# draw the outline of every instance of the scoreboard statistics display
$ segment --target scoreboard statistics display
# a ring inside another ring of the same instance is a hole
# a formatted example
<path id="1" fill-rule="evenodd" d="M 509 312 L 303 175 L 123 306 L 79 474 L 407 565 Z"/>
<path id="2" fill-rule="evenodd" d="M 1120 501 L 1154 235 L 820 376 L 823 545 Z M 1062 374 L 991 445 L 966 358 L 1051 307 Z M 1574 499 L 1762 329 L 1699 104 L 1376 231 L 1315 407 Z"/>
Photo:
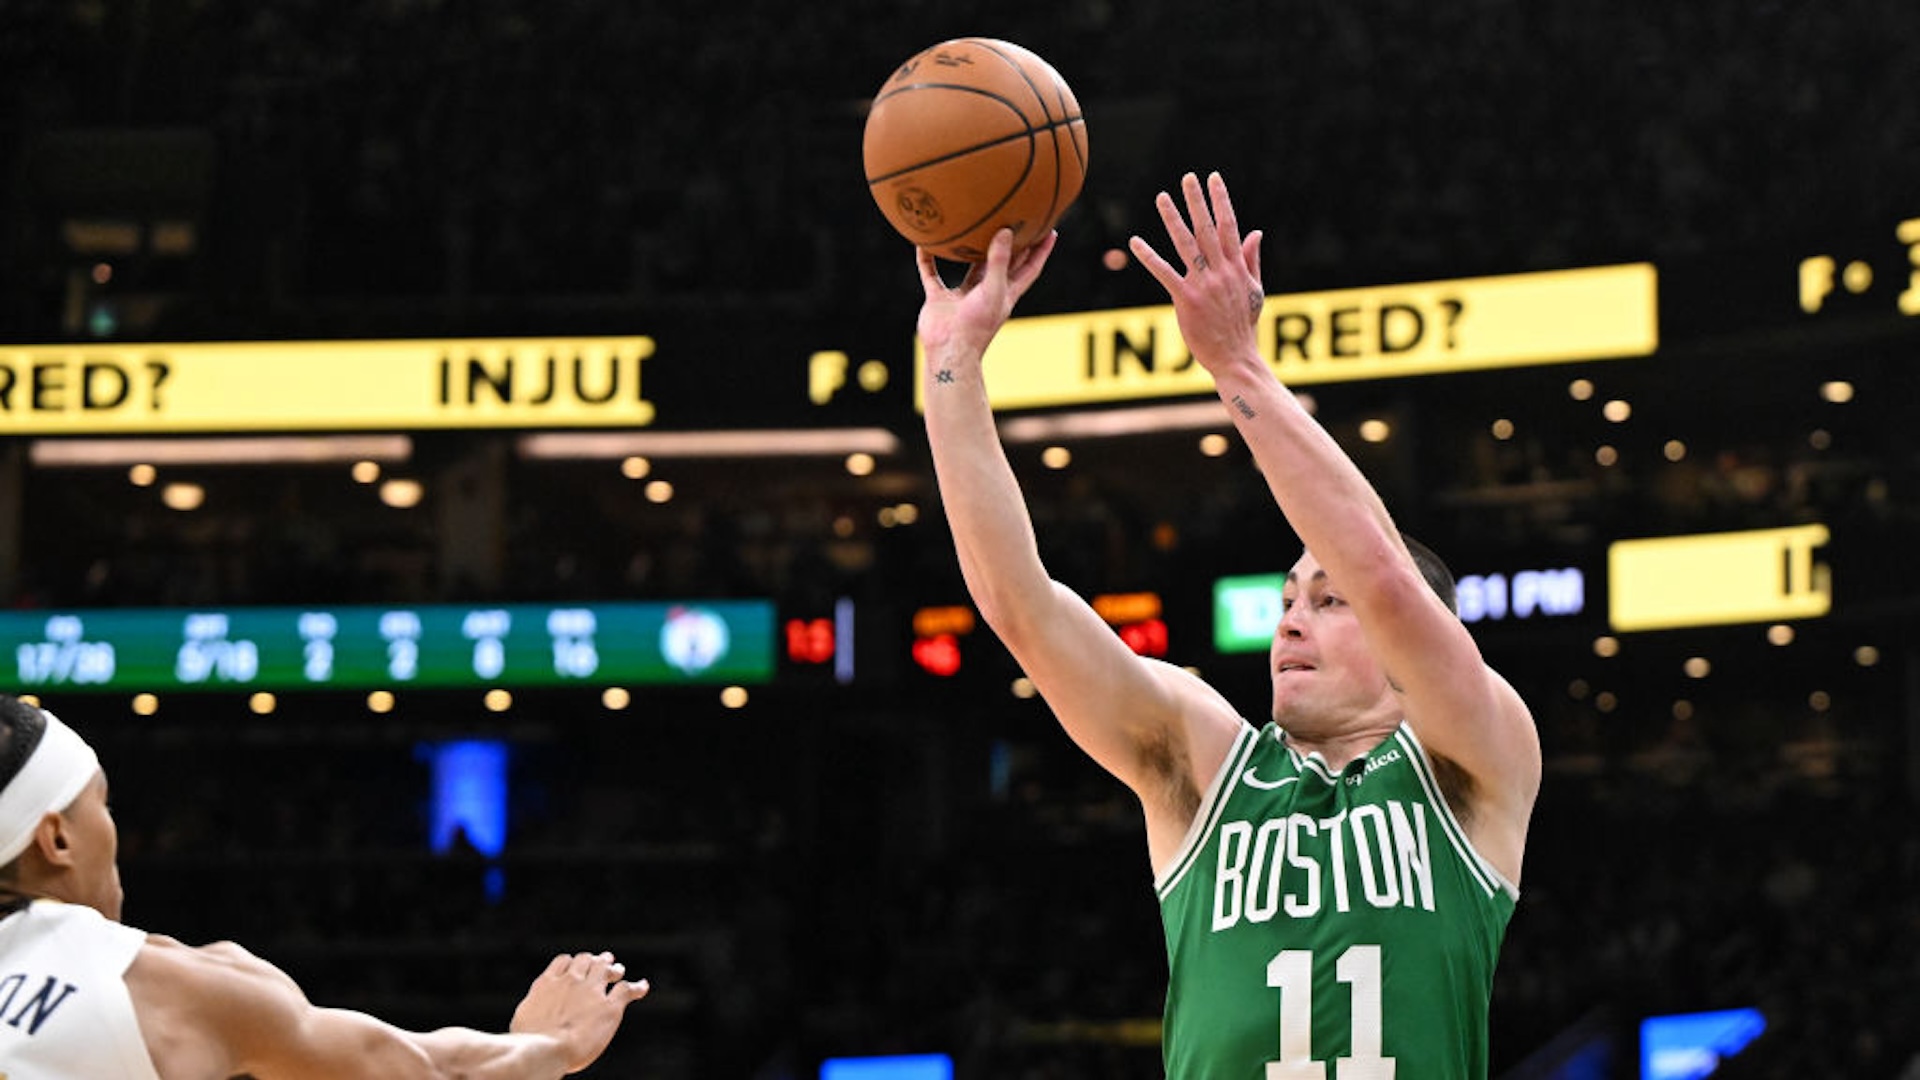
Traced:
<path id="1" fill-rule="evenodd" d="M 775 666 L 774 606 L 767 600 L 543 604 L 314 607 L 111 609 L 0 613 L 0 653 L 8 662 L 4 681 L 11 690 L 71 689 L 105 691 L 355 689 L 644 685 L 760 684 L 770 680 Z"/>

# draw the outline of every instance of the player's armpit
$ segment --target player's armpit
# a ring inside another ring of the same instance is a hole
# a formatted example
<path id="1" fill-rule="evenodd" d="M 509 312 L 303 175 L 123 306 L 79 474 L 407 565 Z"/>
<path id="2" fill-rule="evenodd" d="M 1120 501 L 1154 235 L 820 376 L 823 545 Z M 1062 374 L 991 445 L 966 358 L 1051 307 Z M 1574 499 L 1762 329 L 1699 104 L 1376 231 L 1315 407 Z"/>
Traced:
<path id="1" fill-rule="evenodd" d="M 1475 849 L 1513 884 L 1519 885 L 1531 810 L 1538 794 L 1542 773 L 1540 745 L 1531 714 L 1518 694 L 1499 674 L 1480 664 L 1476 681 L 1460 675 L 1455 682 L 1475 681 L 1484 684 L 1484 692 L 1478 696 L 1463 694 L 1456 698 L 1405 695 L 1407 721 L 1434 762 L 1444 794 Z"/>

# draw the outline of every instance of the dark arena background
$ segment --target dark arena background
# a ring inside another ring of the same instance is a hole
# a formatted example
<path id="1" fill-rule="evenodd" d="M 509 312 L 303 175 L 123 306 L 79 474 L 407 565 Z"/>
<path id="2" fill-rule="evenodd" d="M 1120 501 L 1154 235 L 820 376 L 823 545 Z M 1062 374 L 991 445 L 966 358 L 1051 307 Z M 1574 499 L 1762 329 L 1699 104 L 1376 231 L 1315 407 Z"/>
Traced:
<path id="1" fill-rule="evenodd" d="M 1920 1077 L 1920 423 L 1920 5 L 1890 0 L 1660 4 L 1280 0 L 1270 3 L 615 3 L 608 0 L 0 0 L 0 685 L 39 698 L 96 742 L 112 778 L 129 922 L 198 943 L 230 937 L 289 970 L 318 1002 L 367 1010 L 406 1027 L 503 1027 L 524 985 L 555 950 L 611 947 L 655 985 L 590 1076 L 773 1080 L 952 1075 L 972 1080 L 1156 1078 L 1165 962 L 1137 804 L 1070 744 L 966 600 L 914 402 L 914 260 L 861 181 L 863 109 L 896 63 L 936 40 L 973 34 L 1017 40 L 1055 63 L 1085 106 L 1091 165 L 1045 277 L 1016 314 L 1062 317 L 989 370 L 1032 396 L 999 412 L 1051 572 L 1092 599 L 1134 648 L 1196 669 L 1257 720 L 1267 708 L 1260 617 L 1298 548 L 1217 402 L 1129 309 L 1164 301 L 1123 243 L 1161 235 L 1151 198 L 1189 170 L 1225 173 L 1245 224 L 1264 228 L 1273 356 L 1413 532 L 1454 565 L 1481 648 L 1536 712 L 1547 772 L 1492 1008 L 1496 1078 Z"/>

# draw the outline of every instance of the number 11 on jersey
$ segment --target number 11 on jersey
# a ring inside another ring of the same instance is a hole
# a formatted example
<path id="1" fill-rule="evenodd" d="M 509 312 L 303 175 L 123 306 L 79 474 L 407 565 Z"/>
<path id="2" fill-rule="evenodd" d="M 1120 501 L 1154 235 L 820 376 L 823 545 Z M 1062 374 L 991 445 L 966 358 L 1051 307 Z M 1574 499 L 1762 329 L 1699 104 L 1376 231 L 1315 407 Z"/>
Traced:
<path id="1" fill-rule="evenodd" d="M 1334 1080 L 1395 1080 L 1396 1060 L 1382 1056 L 1381 946 L 1356 944 L 1346 949 L 1337 960 L 1335 970 L 1338 981 L 1351 987 L 1351 1055 L 1336 1059 Z M 1305 950 L 1282 950 L 1267 965 L 1267 985 L 1281 990 L 1280 1059 L 1266 1064 L 1265 1080 L 1327 1080 L 1326 1062 L 1313 1059 L 1311 1043 L 1313 1030 L 1313 952 Z"/>

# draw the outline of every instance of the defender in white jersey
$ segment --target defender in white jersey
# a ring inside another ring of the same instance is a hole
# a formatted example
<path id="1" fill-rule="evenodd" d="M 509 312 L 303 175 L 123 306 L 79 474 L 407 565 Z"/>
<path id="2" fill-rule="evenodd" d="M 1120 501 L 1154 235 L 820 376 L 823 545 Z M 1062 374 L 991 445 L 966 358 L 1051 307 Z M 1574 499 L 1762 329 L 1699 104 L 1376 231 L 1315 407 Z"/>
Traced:
<path id="1" fill-rule="evenodd" d="M 245 1073 L 259 1080 L 360 1076 L 393 1080 L 553 1078 L 582 1070 L 601 1055 L 617 1030 L 628 1004 L 648 992 L 645 980 L 626 982 L 624 968 L 609 953 L 556 956 L 516 1008 L 509 1032 L 498 1034 L 455 1028 L 426 1033 L 406 1032 L 362 1013 L 315 1007 L 287 974 L 230 942 L 193 948 L 119 923 L 122 895 L 117 865 L 117 831 L 107 803 L 107 780 L 87 742 L 53 715 L 10 696 L 0 695 L 0 1076 L 8 1080 L 221 1080 Z"/>
<path id="2" fill-rule="evenodd" d="M 64 1077 L 112 1077 L 130 1080 L 159 1080 L 123 977 L 147 941 L 144 932 L 108 919 L 93 908 L 39 899 L 0 920 L 0 1073 L 12 1080 Z"/>
<path id="3" fill-rule="evenodd" d="M 1016 252 L 1005 230 L 957 287 L 942 280 L 930 252 L 919 252 L 926 426 L 947 519 L 971 597 L 1077 744 L 1141 800 L 1149 858 L 1161 893 L 1171 978 L 1162 1049 L 1174 1080 L 1414 1076 L 1477 1080 L 1484 1075 L 1491 968 L 1516 887 L 1541 770 L 1538 736 L 1520 695 L 1485 663 L 1474 640 L 1444 599 L 1446 571 L 1405 539 L 1362 472 L 1280 381 L 1262 349 L 1276 334 L 1260 277 L 1259 232 L 1242 235 L 1223 179 L 1185 175 L 1184 210 L 1165 192 L 1156 201 L 1178 268 L 1136 236 L 1129 249 L 1168 294 L 1186 347 L 1205 370 L 1305 552 L 1290 571 L 1271 654 L 1271 724 L 1260 740 L 1221 695 L 1186 670 L 1133 654 L 1079 595 L 1050 578 L 992 414 L 983 360 L 1014 306 L 1038 279 L 1057 237 Z M 1270 757 L 1227 771 L 1232 754 L 1257 748 Z"/>

